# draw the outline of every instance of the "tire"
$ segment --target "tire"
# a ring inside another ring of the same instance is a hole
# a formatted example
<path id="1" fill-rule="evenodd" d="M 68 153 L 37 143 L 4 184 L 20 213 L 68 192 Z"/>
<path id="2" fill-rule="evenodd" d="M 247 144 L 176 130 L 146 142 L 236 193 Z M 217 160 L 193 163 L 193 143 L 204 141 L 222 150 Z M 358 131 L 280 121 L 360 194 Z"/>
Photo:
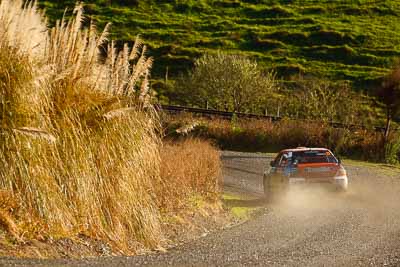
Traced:
<path id="1" fill-rule="evenodd" d="M 336 191 L 340 193 L 344 193 L 348 191 L 348 182 L 347 179 L 344 183 L 338 184 L 336 186 Z"/>

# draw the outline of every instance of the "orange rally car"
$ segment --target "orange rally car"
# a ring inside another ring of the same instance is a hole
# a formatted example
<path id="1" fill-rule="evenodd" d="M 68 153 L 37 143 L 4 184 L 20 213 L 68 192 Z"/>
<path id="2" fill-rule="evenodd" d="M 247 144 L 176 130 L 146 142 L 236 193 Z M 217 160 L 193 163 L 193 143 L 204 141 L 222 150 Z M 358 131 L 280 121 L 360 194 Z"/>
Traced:
<path id="1" fill-rule="evenodd" d="M 280 152 L 274 160 L 270 162 L 271 168 L 264 175 L 263 181 L 265 194 L 268 199 L 278 194 L 283 192 L 288 189 L 291 185 L 298 184 L 325 184 L 334 188 L 340 191 L 346 191 L 348 188 L 348 179 L 347 174 L 340 160 L 336 158 L 330 150 L 325 148 L 312 148 L 301 147 L 293 149 L 286 149 Z"/>

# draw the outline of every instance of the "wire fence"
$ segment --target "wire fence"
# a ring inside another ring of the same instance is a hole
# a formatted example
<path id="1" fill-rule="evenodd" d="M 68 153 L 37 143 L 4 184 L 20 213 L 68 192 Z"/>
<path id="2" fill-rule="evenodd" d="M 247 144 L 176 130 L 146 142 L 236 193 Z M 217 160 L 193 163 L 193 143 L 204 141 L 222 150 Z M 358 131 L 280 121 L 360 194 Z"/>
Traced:
<path id="1" fill-rule="evenodd" d="M 218 117 L 224 119 L 231 119 L 235 116 L 238 118 L 243 118 L 263 120 L 268 120 L 273 122 L 277 122 L 285 118 L 291 120 L 296 121 L 300 121 L 319 122 L 315 120 L 303 119 L 296 119 L 287 117 L 266 115 L 255 114 L 251 113 L 235 112 L 224 111 L 218 110 L 189 107 L 169 105 L 159 105 L 157 109 L 167 112 L 171 114 L 190 113 L 203 116 L 204 117 Z M 334 128 L 339 128 L 355 130 L 360 129 L 366 129 L 384 132 L 386 128 L 379 126 L 369 126 L 353 124 L 348 124 L 337 122 L 331 122 L 333 121 L 327 123 Z M 400 129 L 391 129 L 395 131 L 400 130 Z"/>

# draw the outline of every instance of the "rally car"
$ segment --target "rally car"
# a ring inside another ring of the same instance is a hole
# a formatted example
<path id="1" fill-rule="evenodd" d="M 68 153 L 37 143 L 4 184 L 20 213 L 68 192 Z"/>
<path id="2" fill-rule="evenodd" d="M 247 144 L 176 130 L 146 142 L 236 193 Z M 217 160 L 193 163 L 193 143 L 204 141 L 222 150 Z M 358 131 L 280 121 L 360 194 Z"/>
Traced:
<path id="1" fill-rule="evenodd" d="M 346 191 L 348 188 L 348 179 L 346 171 L 340 160 L 336 158 L 330 150 L 325 148 L 312 148 L 300 147 L 293 149 L 286 149 L 280 152 L 270 164 L 271 168 L 264 175 L 263 181 L 265 194 L 268 199 L 274 198 L 279 195 L 287 191 L 291 186 L 298 185 L 308 186 L 312 184 L 322 184 L 340 191 Z"/>

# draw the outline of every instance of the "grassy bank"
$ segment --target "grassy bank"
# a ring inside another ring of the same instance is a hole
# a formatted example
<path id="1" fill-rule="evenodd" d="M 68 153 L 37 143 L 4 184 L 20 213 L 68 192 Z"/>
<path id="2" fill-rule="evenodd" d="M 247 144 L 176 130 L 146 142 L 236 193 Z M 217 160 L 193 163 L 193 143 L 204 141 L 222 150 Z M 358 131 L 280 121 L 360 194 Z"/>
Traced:
<path id="1" fill-rule="evenodd" d="M 174 77 L 177 73 L 186 71 L 195 58 L 206 52 L 222 50 L 246 55 L 256 60 L 266 68 L 275 68 L 279 74 L 287 79 L 294 74 L 302 73 L 306 75 L 324 76 L 334 80 L 349 80 L 358 88 L 367 88 L 376 84 L 380 77 L 385 74 L 393 58 L 400 55 L 400 35 L 398 29 L 400 10 L 397 0 L 379 1 L 362 0 L 356 1 L 322 1 L 308 0 L 300 1 L 268 0 L 252 1 L 248 0 L 236 1 L 225 0 L 141 1 L 111 1 L 95 0 L 87 4 L 87 13 L 101 25 L 111 21 L 115 26 L 112 31 L 112 37 L 122 41 L 130 40 L 139 33 L 150 45 L 157 64 L 154 70 L 155 77 L 163 79 L 167 71 L 170 77 Z M 73 6 L 73 1 L 46 0 L 41 3 L 53 21 L 61 16 L 65 8 Z"/>
<path id="2" fill-rule="evenodd" d="M 121 52 L 116 51 L 113 42 L 107 42 L 108 28 L 99 33 L 93 23 L 84 28 L 82 6 L 76 6 L 72 20 L 60 20 L 54 28 L 48 29 L 44 15 L 38 11 L 34 3 L 23 5 L 22 0 L 12 1 L 2 0 L 0 5 L 0 221 L 3 248 L 0 252 L 5 255 L 30 256 L 48 256 L 73 255 L 63 244 L 76 244 L 78 256 L 81 246 L 88 255 L 95 253 L 90 244 L 98 242 L 109 248 L 109 253 L 132 254 L 141 249 L 152 249 L 160 246 L 166 238 L 161 225 L 164 211 L 183 203 L 194 193 L 209 201 L 218 201 L 217 181 L 219 172 L 217 152 L 209 144 L 193 141 L 193 151 L 181 150 L 186 146 L 162 145 L 159 134 L 160 124 L 158 115 L 152 106 L 148 82 L 152 59 L 147 57 L 142 42 L 138 38 L 131 49 L 127 44 Z M 202 169 L 202 164 L 210 164 L 206 158 L 214 159 L 213 168 Z M 191 166 L 176 177 L 174 172 L 182 166 Z M 179 162 L 169 162 L 171 154 L 182 157 Z M 55 251 L 51 244 L 59 244 L 59 251 Z M 104 56 L 104 46 L 108 46 L 107 52 Z"/>

